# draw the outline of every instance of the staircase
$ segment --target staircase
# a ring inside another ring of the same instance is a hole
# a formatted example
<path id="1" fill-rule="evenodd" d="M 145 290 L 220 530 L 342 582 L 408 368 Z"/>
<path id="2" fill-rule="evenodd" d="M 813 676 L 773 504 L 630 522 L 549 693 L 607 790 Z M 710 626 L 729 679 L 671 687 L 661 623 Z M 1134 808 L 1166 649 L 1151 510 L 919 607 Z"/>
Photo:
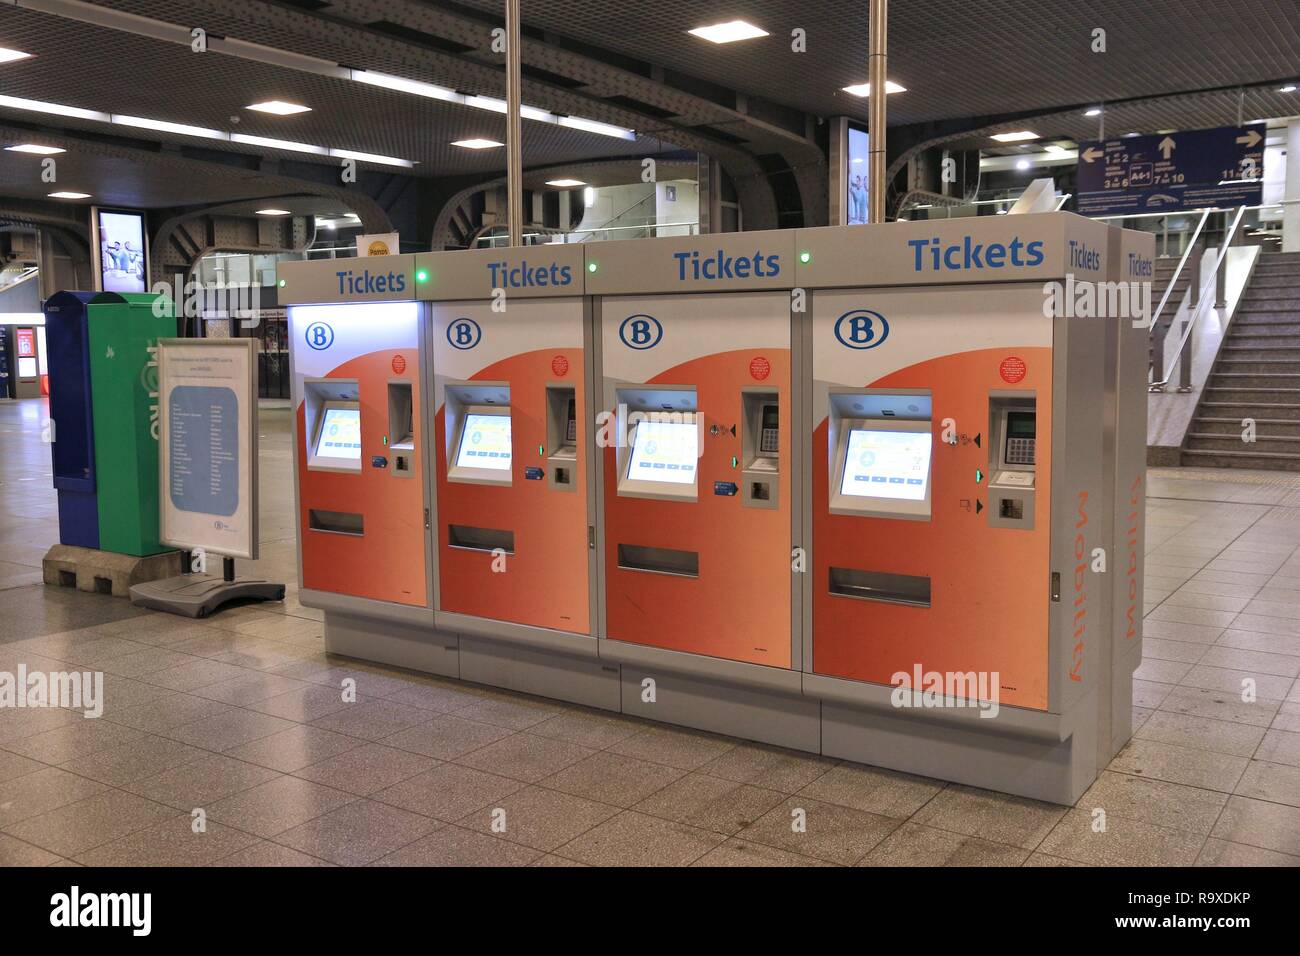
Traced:
<path id="1" fill-rule="evenodd" d="M 1205 389 L 1182 452 L 1183 465 L 1300 471 L 1300 253 L 1262 253 L 1239 305 Z M 1242 420 L 1248 418 L 1255 420 L 1255 443 L 1242 442 Z"/>
<path id="2" fill-rule="evenodd" d="M 1178 281 L 1170 291 L 1156 326 L 1152 333 L 1152 342 L 1156 341 L 1156 336 L 1166 334 L 1189 286 L 1194 272 L 1194 253 L 1188 260 L 1179 276 Z M 1181 259 L 1176 256 L 1156 258 L 1155 273 L 1152 286 L 1154 299 L 1153 306 L 1159 303 Z M 1171 350 L 1176 344 L 1177 340 L 1165 343 Z M 1166 365 L 1170 357 L 1167 353 L 1165 359 Z"/>

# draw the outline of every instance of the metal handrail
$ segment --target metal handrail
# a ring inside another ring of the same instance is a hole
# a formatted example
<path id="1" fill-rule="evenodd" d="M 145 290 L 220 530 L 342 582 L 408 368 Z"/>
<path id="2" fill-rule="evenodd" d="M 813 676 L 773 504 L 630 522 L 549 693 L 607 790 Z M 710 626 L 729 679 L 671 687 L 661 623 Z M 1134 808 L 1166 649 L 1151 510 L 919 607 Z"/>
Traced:
<path id="1" fill-rule="evenodd" d="M 1196 247 L 1198 240 L 1211 211 L 1209 208 L 1203 210 L 1191 239 L 1187 244 L 1183 254 L 1157 307 L 1151 319 L 1151 328 L 1154 335 L 1158 324 L 1159 318 L 1172 292 L 1191 253 Z"/>
<path id="2" fill-rule="evenodd" d="M 630 212 L 648 201 L 656 198 L 657 194 L 657 190 L 652 190 L 651 192 L 616 215 L 607 219 L 605 223 L 617 221 Z M 570 234 L 575 234 L 586 233 L 587 235 L 577 241 L 584 242 L 593 233 L 597 231 L 601 231 L 601 226 L 589 229 L 572 228 Z M 637 227 L 638 228 L 644 228 L 644 224 Z"/>
<path id="3" fill-rule="evenodd" d="M 1214 306 L 1217 298 L 1214 291 L 1217 286 L 1219 272 L 1222 267 L 1233 239 L 1247 210 L 1246 206 L 1240 206 L 1237 210 L 1230 226 L 1226 232 L 1209 278 L 1203 281 L 1200 288 L 1198 305 L 1190 319 L 1186 321 L 1183 333 L 1173 357 L 1164 371 L 1164 377 L 1160 382 L 1151 382 L 1151 388 L 1161 390 L 1168 385 L 1196 326 L 1201 319 L 1206 309 Z"/>

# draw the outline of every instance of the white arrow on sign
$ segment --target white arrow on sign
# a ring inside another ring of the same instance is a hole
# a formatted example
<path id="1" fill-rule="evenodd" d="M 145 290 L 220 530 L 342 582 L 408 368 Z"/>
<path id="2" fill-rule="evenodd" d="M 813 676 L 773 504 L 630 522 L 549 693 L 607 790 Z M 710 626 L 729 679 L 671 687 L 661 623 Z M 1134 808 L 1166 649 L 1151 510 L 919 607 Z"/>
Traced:
<path id="1" fill-rule="evenodd" d="M 1103 151 L 1089 146 L 1080 156 L 1088 163 L 1091 163 L 1105 155 Z"/>
<path id="2" fill-rule="evenodd" d="M 1172 152 L 1176 147 L 1176 142 L 1170 137 L 1167 136 L 1158 144 L 1158 148 L 1161 152 L 1164 159 L 1168 160 Z"/>
<path id="3" fill-rule="evenodd" d="M 1239 144 L 1244 144 L 1248 148 L 1252 148 L 1258 144 L 1262 139 L 1259 133 L 1252 128 L 1247 134 L 1237 137 L 1235 141 Z"/>

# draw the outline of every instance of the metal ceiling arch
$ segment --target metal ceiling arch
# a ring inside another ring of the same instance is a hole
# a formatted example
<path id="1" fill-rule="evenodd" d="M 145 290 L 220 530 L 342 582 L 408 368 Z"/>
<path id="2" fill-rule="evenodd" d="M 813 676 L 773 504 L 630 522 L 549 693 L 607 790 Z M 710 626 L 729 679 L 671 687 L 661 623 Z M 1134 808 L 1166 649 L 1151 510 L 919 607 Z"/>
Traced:
<path id="1" fill-rule="evenodd" d="M 197 61 L 180 44 L 179 25 L 201 24 L 211 36 L 258 46 L 274 66 L 250 61 L 241 73 L 260 77 L 264 86 L 306 84 L 316 90 L 316 100 L 337 103 L 327 127 L 340 136 L 355 135 L 358 126 L 396 142 L 384 146 L 388 155 L 409 155 L 422 143 L 436 153 L 411 171 L 415 176 L 479 171 L 495 176 L 492 157 L 467 156 L 441 142 L 428 144 L 429 124 L 449 130 L 469 125 L 490 129 L 503 118 L 492 113 L 391 92 L 339 79 L 340 63 L 499 98 L 505 88 L 501 56 L 490 51 L 490 29 L 482 19 L 401 0 L 313 4 L 313 9 L 259 0 L 109 0 L 94 4 L 73 0 L 18 0 L 20 7 L 104 33 L 115 30 L 123 42 L 149 40 L 165 73 L 177 74 L 176 87 L 189 89 L 192 114 L 211 93 L 200 95 L 183 73 L 208 70 L 217 60 Z M 588 158 L 592 153 L 642 155 L 659 151 L 661 143 L 705 153 L 719 160 L 734 180 L 755 186 L 745 193 L 770 191 L 764 166 L 792 171 L 800 186 L 800 211 L 811 218 L 825 212 L 826 166 L 803 114 L 729 93 L 737 110 L 669 86 L 665 82 L 529 39 L 525 44 L 525 101 L 560 113 L 581 116 L 638 130 L 639 140 L 627 142 L 534 122 L 525 123 L 525 138 L 543 141 L 528 147 L 534 164 Z M 776 225 L 774 196 L 752 202 L 744 195 L 746 222 L 757 228 Z M 264 121 L 249 115 L 240 128 L 270 138 Z M 226 111 L 189 120 L 224 129 Z M 326 121 L 325 115 L 306 114 L 295 130 Z M 391 114 L 403 120 L 374 128 L 374 119 Z M 237 145 L 212 141 L 212 148 L 240 151 Z"/>
<path id="2" fill-rule="evenodd" d="M 623 170 L 621 175 L 615 175 L 613 182 L 624 183 L 638 181 L 641 169 L 640 163 L 632 159 L 598 160 L 576 164 L 568 164 L 550 169 L 531 169 L 524 172 L 525 187 L 534 188 L 545 176 L 562 173 L 567 177 L 578 178 L 586 176 L 594 180 L 607 179 L 611 171 Z M 455 248 L 456 237 L 452 228 L 458 211 L 477 194 L 506 187 L 505 177 L 497 178 L 465 187 L 448 197 L 434 222 L 431 233 L 430 248 L 436 250 Z M 697 172 L 697 163 L 672 159 L 657 160 L 656 179 L 662 182 L 676 174 Z"/>
<path id="3" fill-rule="evenodd" d="M 51 238 L 69 255 L 75 277 L 85 276 L 88 283 L 91 275 L 90 233 L 88 220 L 64 214 L 62 210 L 50 211 L 46 204 L 14 199 L 2 199 L 0 203 L 0 223 L 34 229 Z"/>

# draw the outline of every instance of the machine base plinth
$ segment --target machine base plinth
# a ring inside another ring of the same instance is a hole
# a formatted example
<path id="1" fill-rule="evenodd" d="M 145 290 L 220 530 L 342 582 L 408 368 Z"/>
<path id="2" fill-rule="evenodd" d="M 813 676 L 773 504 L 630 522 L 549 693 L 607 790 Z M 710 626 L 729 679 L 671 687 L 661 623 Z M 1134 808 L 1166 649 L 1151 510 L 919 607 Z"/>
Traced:
<path id="1" fill-rule="evenodd" d="M 232 581 L 226 581 L 220 576 L 205 574 L 187 574 L 141 584 L 130 587 L 130 597 L 133 605 L 167 612 L 193 618 L 207 617 L 228 603 L 254 601 L 282 601 L 285 594 L 285 586 L 259 579 L 238 577 Z"/>
<path id="2" fill-rule="evenodd" d="M 80 591 L 109 594 L 119 597 L 127 597 L 133 586 L 178 574 L 181 570 L 181 551 L 167 551 L 152 555 L 140 556 L 60 544 L 51 547 L 42 561 L 43 580 L 46 586 L 74 587 Z"/>

